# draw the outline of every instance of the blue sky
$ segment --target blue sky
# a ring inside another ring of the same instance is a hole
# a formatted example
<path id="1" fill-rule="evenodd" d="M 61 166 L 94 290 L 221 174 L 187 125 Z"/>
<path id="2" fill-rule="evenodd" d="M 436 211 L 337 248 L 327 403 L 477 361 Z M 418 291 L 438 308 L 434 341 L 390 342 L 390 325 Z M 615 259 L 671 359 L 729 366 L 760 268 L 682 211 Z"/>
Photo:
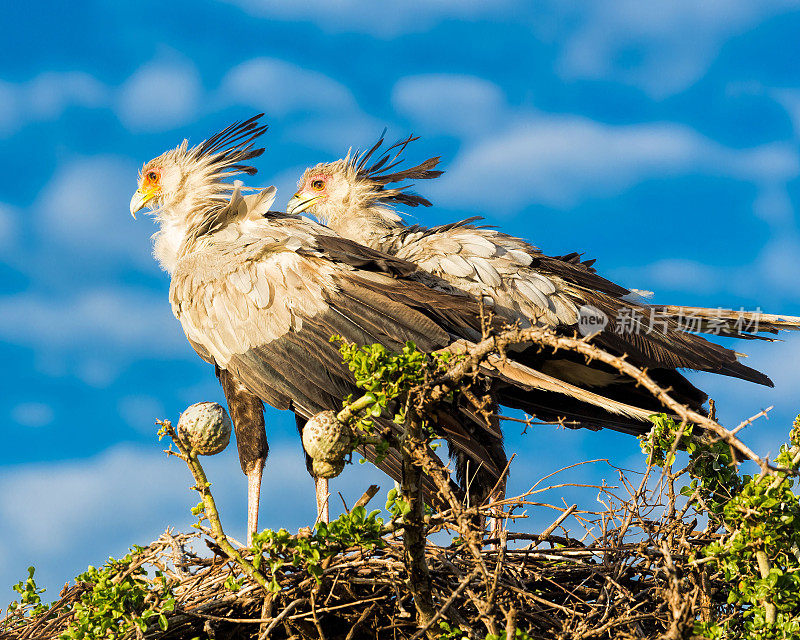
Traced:
<path id="1" fill-rule="evenodd" d="M 351 0 L 296 3 L 257 0 L 141 2 L 40 3 L 34 11 L 20 2 L 3 8 L 6 27 L 0 47 L 0 342 L 3 445 L 0 449 L 0 595 L 34 563 L 51 593 L 88 564 L 152 539 L 168 525 L 187 528 L 193 503 L 187 470 L 160 454 L 153 425 L 155 417 L 176 418 L 189 403 L 222 398 L 212 372 L 191 350 L 167 303 L 168 280 L 151 258 L 151 220 L 132 221 L 126 210 L 141 163 L 188 137 L 195 143 L 235 120 L 265 110 L 270 128 L 254 186 L 275 184 L 283 206 L 303 168 L 370 144 L 386 125 L 391 136 L 420 134 L 413 156 L 442 155 L 446 176 L 420 188 L 437 206 L 415 214 L 420 222 L 439 223 L 477 214 L 553 253 L 585 250 L 603 273 L 629 286 L 656 291 L 656 301 L 677 304 L 756 308 L 800 315 L 800 232 L 798 228 L 800 105 L 800 3 L 776 0 L 565 2 L 410 1 L 390 6 Z M 775 453 L 792 417 L 799 411 L 800 339 L 738 347 L 777 382 L 773 391 L 703 374 L 693 378 L 717 400 L 722 419 L 732 424 L 774 404 L 772 418 L 748 430 L 747 441 L 759 451 Z M 636 441 L 614 434 L 572 432 L 543 427 L 522 436 L 509 428 L 507 448 L 520 456 L 511 483 L 519 491 L 555 467 L 590 457 L 608 457 L 617 465 L 638 465 Z M 313 519 L 313 487 L 306 474 L 291 416 L 267 410 L 271 452 L 261 519 L 265 526 L 295 528 Z M 243 535 L 245 484 L 232 448 L 208 464 L 231 533 Z M 357 465 L 333 485 L 352 500 L 379 474 Z M 612 470 L 598 465 L 571 473 L 573 478 L 615 480 Z M 549 513 L 531 512 L 537 522 L 552 519 Z"/>

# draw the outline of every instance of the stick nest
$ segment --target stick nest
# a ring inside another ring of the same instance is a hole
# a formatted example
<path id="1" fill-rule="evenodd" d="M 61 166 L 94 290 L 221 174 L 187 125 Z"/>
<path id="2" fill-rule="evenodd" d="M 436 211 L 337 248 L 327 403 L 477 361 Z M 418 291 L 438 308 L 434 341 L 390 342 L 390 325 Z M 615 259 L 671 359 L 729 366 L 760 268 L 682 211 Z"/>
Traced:
<path id="1" fill-rule="evenodd" d="M 426 630 L 419 627 L 405 567 L 402 541 L 390 534 L 383 549 L 348 548 L 326 561 L 320 583 L 302 568 L 285 565 L 275 575 L 281 590 L 267 594 L 261 586 L 246 577 L 206 534 L 165 534 L 135 555 L 128 571 L 143 567 L 153 585 L 159 570 L 171 585 L 175 600 L 174 610 L 167 614 L 167 631 L 152 623 L 144 633 L 135 629 L 116 637 L 180 639 L 289 638 L 320 640 L 368 638 L 402 639 L 429 636 L 486 638 L 488 634 L 513 637 L 517 628 L 531 638 L 658 638 L 684 627 L 697 615 L 697 607 L 709 609 L 722 584 L 704 574 L 702 564 L 691 563 L 692 554 L 710 541 L 689 524 L 665 516 L 659 521 L 648 521 L 639 507 L 648 507 L 639 495 L 639 502 L 629 501 L 592 519 L 601 534 L 589 542 L 546 532 L 542 535 L 504 533 L 500 539 L 486 540 L 477 557 L 459 538 L 448 548 L 428 543 L 426 550 L 436 615 Z M 79 582 L 66 588 L 48 611 L 31 617 L 9 615 L 0 624 L 0 637 L 12 640 L 55 639 L 67 630 L 73 618 L 73 607 L 93 585 Z"/>

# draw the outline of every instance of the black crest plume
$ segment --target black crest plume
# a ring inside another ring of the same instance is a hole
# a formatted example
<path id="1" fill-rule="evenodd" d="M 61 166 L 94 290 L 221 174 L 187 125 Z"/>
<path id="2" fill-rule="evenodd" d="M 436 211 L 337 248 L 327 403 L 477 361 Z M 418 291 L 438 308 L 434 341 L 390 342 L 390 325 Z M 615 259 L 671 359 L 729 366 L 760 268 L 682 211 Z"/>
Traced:
<path id="1" fill-rule="evenodd" d="M 445 172 L 434 169 L 441 160 L 440 156 L 430 158 L 413 167 L 392 171 L 404 162 L 402 155 L 408 145 L 420 138 L 412 135 L 382 149 L 385 140 L 386 130 L 385 128 L 378 141 L 366 152 L 356 153 L 351 162 L 359 178 L 370 181 L 379 187 L 383 194 L 380 199 L 389 202 L 399 202 L 413 207 L 421 205 L 428 207 L 432 203 L 420 195 L 405 191 L 413 185 L 386 188 L 386 185 L 400 183 L 407 180 L 432 179 L 440 176 Z"/>
<path id="2" fill-rule="evenodd" d="M 221 170 L 242 172 L 253 176 L 258 170 L 254 167 L 243 163 L 258 157 L 264 153 L 265 148 L 253 148 L 256 140 L 268 129 L 268 125 L 259 123 L 259 119 L 265 114 L 261 113 L 244 121 L 234 123 L 211 137 L 199 145 L 196 152 L 197 157 L 212 155 L 216 156 L 215 163 L 219 165 Z"/>

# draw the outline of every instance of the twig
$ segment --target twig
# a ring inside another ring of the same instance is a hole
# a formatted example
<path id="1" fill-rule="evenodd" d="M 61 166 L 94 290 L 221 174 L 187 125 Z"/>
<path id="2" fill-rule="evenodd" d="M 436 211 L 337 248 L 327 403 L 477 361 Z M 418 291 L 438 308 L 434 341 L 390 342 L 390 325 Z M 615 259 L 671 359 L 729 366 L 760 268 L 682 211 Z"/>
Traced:
<path id="1" fill-rule="evenodd" d="M 446 613 L 449 608 L 461 594 L 467 586 L 471 580 L 475 578 L 480 570 L 476 567 L 471 573 L 464 577 L 448 599 L 435 613 L 426 624 L 411 637 L 411 640 L 418 640 L 424 634 Z"/>
<path id="2" fill-rule="evenodd" d="M 577 504 L 573 504 L 566 510 L 549 526 L 537 537 L 537 539 L 526 548 L 531 548 L 536 546 L 548 538 L 553 531 L 559 526 L 571 515 L 577 510 Z"/>

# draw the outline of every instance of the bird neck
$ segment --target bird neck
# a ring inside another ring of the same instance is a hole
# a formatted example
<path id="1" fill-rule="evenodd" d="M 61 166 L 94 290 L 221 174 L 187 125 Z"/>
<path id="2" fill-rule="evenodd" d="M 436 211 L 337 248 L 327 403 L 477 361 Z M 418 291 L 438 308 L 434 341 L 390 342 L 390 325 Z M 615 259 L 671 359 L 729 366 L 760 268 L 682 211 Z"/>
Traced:
<path id="1" fill-rule="evenodd" d="M 162 269 L 171 275 L 174 271 L 177 264 L 179 252 L 187 236 L 187 227 L 184 220 L 176 218 L 170 218 L 162 221 L 160 230 L 153 235 L 153 253 Z"/>
<path id="2" fill-rule="evenodd" d="M 156 219 L 161 228 L 153 235 L 154 255 L 162 268 L 172 276 L 181 254 L 188 240 L 197 235 L 198 230 L 208 226 L 211 219 L 217 220 L 221 211 L 225 210 L 230 200 L 224 196 L 232 190 L 235 186 L 217 182 L 187 190 L 189 195 L 181 201 L 165 207 L 157 213 Z"/>
<path id="3" fill-rule="evenodd" d="M 377 204 L 363 207 L 352 207 L 338 215 L 331 215 L 324 223 L 340 235 L 369 247 L 390 253 L 395 243 L 395 238 L 405 227 L 402 218 L 394 210 Z"/>

